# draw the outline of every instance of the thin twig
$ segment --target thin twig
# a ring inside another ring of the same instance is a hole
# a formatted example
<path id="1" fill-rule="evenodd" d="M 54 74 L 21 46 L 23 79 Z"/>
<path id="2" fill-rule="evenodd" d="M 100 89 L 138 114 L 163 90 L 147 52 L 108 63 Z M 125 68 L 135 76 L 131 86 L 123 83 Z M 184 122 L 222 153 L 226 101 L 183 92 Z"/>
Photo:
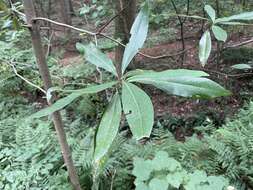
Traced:
<path id="1" fill-rule="evenodd" d="M 36 17 L 31 20 L 35 21 L 39 20 L 49 22 L 56 25 L 71 29 L 79 32 L 84 33 L 95 36 L 96 34 L 96 33 L 83 29 L 78 28 L 71 25 L 65 24 L 60 22 L 54 21 L 53 20 L 41 17 Z"/>
<path id="2" fill-rule="evenodd" d="M 100 28 L 98 30 L 96 33 L 97 34 L 103 33 L 101 32 L 115 19 L 120 15 L 121 15 L 123 11 L 128 7 L 126 5 L 125 7 L 121 9 L 118 13 L 109 20 Z"/>
<path id="3" fill-rule="evenodd" d="M 31 82 L 27 79 L 18 73 L 16 68 L 14 64 L 7 62 L 9 63 L 5 62 L 7 65 L 11 66 L 16 76 L 23 80 L 24 81 L 28 84 L 36 88 L 45 94 L 46 94 L 46 91 L 40 87 L 35 84 Z"/>

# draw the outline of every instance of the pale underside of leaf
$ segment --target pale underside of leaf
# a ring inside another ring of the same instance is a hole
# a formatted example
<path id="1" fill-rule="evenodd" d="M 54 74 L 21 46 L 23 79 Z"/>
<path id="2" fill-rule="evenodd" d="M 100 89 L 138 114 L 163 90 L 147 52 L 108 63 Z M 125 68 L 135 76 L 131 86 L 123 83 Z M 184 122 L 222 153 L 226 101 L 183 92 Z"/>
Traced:
<path id="1" fill-rule="evenodd" d="M 205 32 L 201 38 L 200 42 L 199 43 L 199 59 L 203 67 L 206 64 L 211 52 L 211 36 L 209 30 Z"/>

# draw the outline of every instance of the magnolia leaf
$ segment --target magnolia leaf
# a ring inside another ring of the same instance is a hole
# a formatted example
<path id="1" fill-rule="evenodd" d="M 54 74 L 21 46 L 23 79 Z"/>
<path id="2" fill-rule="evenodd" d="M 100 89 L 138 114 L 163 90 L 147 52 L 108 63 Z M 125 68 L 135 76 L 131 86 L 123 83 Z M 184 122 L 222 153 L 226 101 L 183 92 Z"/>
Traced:
<path id="1" fill-rule="evenodd" d="M 206 64 L 211 52 L 211 36 L 209 30 L 207 30 L 203 35 L 201 38 L 200 42 L 199 43 L 199 59 L 203 67 L 204 65 L 205 67 L 205 63 Z"/>
<path id="2" fill-rule="evenodd" d="M 32 118 L 40 118 L 51 114 L 61 109 L 62 109 L 68 105 L 76 99 L 81 96 L 85 94 L 88 94 L 97 93 L 111 87 L 117 83 L 118 82 L 110 82 L 108 83 L 102 84 L 100 85 L 90 86 L 86 88 L 74 91 L 74 92 L 67 96 L 57 101 L 52 105 L 44 109 L 43 109 L 36 113 L 29 117 Z"/>
<path id="3" fill-rule="evenodd" d="M 95 149 L 94 158 L 95 162 L 98 162 L 108 151 L 111 145 L 117 134 L 121 118 L 121 115 L 122 111 L 120 98 L 118 92 L 113 98 L 107 108 L 103 116 L 98 129 L 96 137 L 96 145 Z"/>
<path id="4" fill-rule="evenodd" d="M 215 23 L 227 22 L 240 20 L 245 21 L 253 20 L 253 11 L 251 12 L 246 12 L 239 14 L 227 17 L 220 18 L 216 19 Z"/>
<path id="5" fill-rule="evenodd" d="M 252 69 L 252 67 L 250 65 L 246 64 L 237 64 L 230 67 L 234 68 L 232 69 L 236 69 L 243 70 Z"/>
<path id="6" fill-rule="evenodd" d="M 138 72 L 134 74 L 136 75 L 131 75 L 131 77 L 126 80 L 129 82 L 135 82 L 139 80 L 143 80 L 143 78 L 148 77 L 146 78 L 151 79 L 168 80 L 175 77 L 206 77 L 210 75 L 202 71 L 191 70 L 185 69 L 177 69 L 175 70 L 166 70 L 161 72 L 157 72 L 149 70 L 142 70 L 142 72 Z"/>
<path id="7" fill-rule="evenodd" d="M 81 53 L 85 53 L 85 57 L 87 60 L 87 61 L 96 66 L 102 68 L 116 76 L 117 76 L 116 68 L 115 67 L 111 59 L 108 58 L 106 54 L 102 53 L 93 43 L 91 43 L 88 45 L 84 45 L 80 43 L 78 43 L 77 42 L 76 47 Z"/>
<path id="8" fill-rule="evenodd" d="M 173 72 L 168 71 L 148 73 L 131 77 L 128 80 L 128 82 L 136 82 L 153 85 L 158 88 L 170 94 L 184 97 L 207 98 L 211 98 L 223 96 L 226 96 L 230 94 L 230 92 L 226 90 L 218 84 L 211 80 L 201 76 L 207 76 L 209 75 L 201 71 L 183 70 L 172 70 Z"/>
<path id="9" fill-rule="evenodd" d="M 123 82 L 122 93 L 122 97 L 123 109 L 127 120 L 134 138 L 138 140 L 145 137 L 149 137 L 150 136 L 153 125 L 154 119 L 154 112 L 152 103 L 149 97 L 145 92 L 135 85 L 127 82 Z"/>
<path id="10" fill-rule="evenodd" d="M 226 31 L 220 27 L 215 25 L 213 25 L 212 28 L 212 30 L 216 39 L 219 41 L 223 41 L 224 42 L 226 41 L 228 36 Z"/>
<path id="11" fill-rule="evenodd" d="M 146 39 L 148 31 L 149 19 L 149 10 L 148 3 L 146 3 L 141 10 L 134 22 L 130 32 L 131 36 L 129 42 L 126 47 L 124 53 L 122 63 L 122 74 L 123 74 L 125 70 L 139 50 L 143 45 Z"/>
<path id="12" fill-rule="evenodd" d="M 213 22 L 214 22 L 216 18 L 216 14 L 214 9 L 209 5 L 205 5 L 205 7 L 204 8 L 207 13 Z"/>

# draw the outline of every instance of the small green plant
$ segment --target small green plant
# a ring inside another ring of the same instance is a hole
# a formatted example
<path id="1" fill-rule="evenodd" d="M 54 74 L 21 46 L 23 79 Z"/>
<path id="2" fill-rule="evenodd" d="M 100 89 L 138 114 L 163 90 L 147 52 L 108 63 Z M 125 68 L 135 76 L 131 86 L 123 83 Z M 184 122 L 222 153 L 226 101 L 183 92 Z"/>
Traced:
<path id="1" fill-rule="evenodd" d="M 211 53 L 212 45 L 211 35 L 210 30 L 211 29 L 213 33 L 216 40 L 224 42 L 227 40 L 228 35 L 226 31 L 222 28 L 221 29 L 220 25 L 248 25 L 245 23 L 240 22 L 243 21 L 248 21 L 253 20 L 253 12 L 245 12 L 227 17 L 220 18 L 216 18 L 216 11 L 209 5 L 205 5 L 205 7 L 204 8 L 209 17 L 210 27 L 205 31 L 200 40 L 199 45 L 199 59 L 203 67 L 206 64 Z"/>
<path id="2" fill-rule="evenodd" d="M 145 137 L 149 137 L 151 133 L 154 121 L 154 109 L 150 97 L 134 83 L 139 83 L 152 85 L 170 94 L 186 97 L 201 98 L 211 98 L 230 95 L 230 93 L 218 84 L 205 77 L 209 76 L 205 72 L 199 71 L 181 69 L 175 70 L 168 70 L 160 72 L 156 72 L 151 70 L 136 70 L 125 73 L 127 67 L 143 45 L 147 36 L 149 19 L 149 8 L 147 2 L 142 8 L 135 21 L 132 27 L 130 40 L 126 47 L 120 69 L 117 70 L 113 62 L 92 43 L 88 45 L 77 44 L 77 48 L 81 53 L 85 53 L 86 59 L 91 63 L 111 73 L 118 80 L 94 86 L 90 86 L 84 89 L 68 91 L 66 92 L 71 92 L 71 94 L 59 100 L 49 107 L 38 112 L 31 117 L 35 118 L 39 118 L 50 114 L 65 107 L 66 106 L 82 95 L 96 93 L 103 91 L 112 87 L 115 93 L 108 106 L 103 116 L 98 129 L 96 137 L 94 156 L 94 163 L 99 164 L 100 160 L 107 152 L 118 132 L 123 110 L 134 139 L 139 140 Z M 50 98 L 51 89 L 47 97 Z"/>
<path id="3" fill-rule="evenodd" d="M 135 180 L 136 190 L 154 190 L 161 189 L 159 190 L 176 189 L 181 189 L 182 187 L 186 190 L 222 190 L 228 186 L 228 180 L 221 176 L 207 176 L 206 172 L 198 170 L 196 170 L 192 173 L 188 173 L 181 165 L 178 161 L 173 158 L 169 157 L 167 152 L 159 151 L 152 160 L 145 160 L 141 158 L 136 157 L 134 160 L 134 168 L 132 173 L 136 178 Z"/>

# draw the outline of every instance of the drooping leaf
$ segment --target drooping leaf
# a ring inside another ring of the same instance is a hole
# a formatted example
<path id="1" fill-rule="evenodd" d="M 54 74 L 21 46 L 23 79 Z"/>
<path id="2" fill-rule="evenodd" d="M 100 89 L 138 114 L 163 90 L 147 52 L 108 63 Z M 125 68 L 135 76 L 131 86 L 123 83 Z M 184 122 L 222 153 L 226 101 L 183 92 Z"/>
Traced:
<path id="1" fill-rule="evenodd" d="M 123 74 L 125 70 L 139 50 L 143 45 L 146 39 L 148 31 L 149 19 L 149 8 L 147 3 L 146 3 L 141 10 L 134 22 L 130 32 L 131 36 L 129 42 L 126 47 L 124 53 L 122 63 L 122 74 Z"/>
<path id="2" fill-rule="evenodd" d="M 116 68 L 115 67 L 111 59 L 107 57 L 107 55 L 103 53 L 98 49 L 97 48 L 93 43 L 91 43 L 88 45 L 84 45 L 80 43 L 78 43 L 77 42 L 76 47 L 80 52 L 85 54 L 85 59 L 86 57 L 87 61 L 96 66 L 102 68 L 116 76 L 117 76 Z"/>
<path id="3" fill-rule="evenodd" d="M 154 112 L 152 103 L 149 97 L 145 92 L 135 85 L 127 82 L 123 82 L 122 93 L 122 97 L 123 109 L 126 116 L 127 121 L 129 125 L 134 138 L 138 140 L 144 137 L 149 137 L 153 126 L 154 118 Z"/>
<path id="4" fill-rule="evenodd" d="M 237 64 L 230 67 L 234 68 L 232 69 L 237 69 L 241 70 L 252 69 L 252 67 L 250 65 L 246 64 Z"/>
<path id="5" fill-rule="evenodd" d="M 240 20 L 245 21 L 253 20 L 253 11 L 251 12 L 246 12 L 234 15 L 227 17 L 220 18 L 216 19 L 215 23 L 228 22 L 232 21 L 236 21 Z"/>
<path id="6" fill-rule="evenodd" d="M 51 114 L 58 110 L 62 109 L 68 105 L 76 99 L 81 96 L 85 94 L 88 94 L 97 93 L 111 87 L 117 83 L 118 82 L 111 82 L 103 84 L 92 86 L 82 89 L 74 91 L 69 95 L 57 101 L 52 105 L 44 109 L 43 109 L 29 117 L 32 118 L 40 118 Z"/>
<path id="7" fill-rule="evenodd" d="M 199 59 L 203 67 L 206 64 L 211 52 L 211 42 L 212 44 L 211 40 L 211 36 L 209 30 L 207 30 L 202 36 L 199 43 Z"/>
<path id="8" fill-rule="evenodd" d="M 212 30 L 216 39 L 219 41 L 223 41 L 224 42 L 226 41 L 228 36 L 226 31 L 220 27 L 215 25 L 213 25 L 212 28 Z"/>
<path id="9" fill-rule="evenodd" d="M 216 17 L 216 13 L 214 9 L 209 5 L 205 5 L 205 7 L 204 8 L 207 13 L 213 22 L 215 21 Z"/>
<path id="10" fill-rule="evenodd" d="M 120 98 L 118 92 L 113 98 L 107 108 L 104 114 L 100 123 L 96 137 L 96 145 L 95 149 L 94 158 L 95 162 L 99 161 L 108 151 L 113 141 L 117 134 L 121 118 L 122 111 Z"/>
<path id="11" fill-rule="evenodd" d="M 209 79 L 201 77 L 198 77 L 197 74 L 201 75 L 200 76 L 205 74 L 206 73 L 197 72 L 196 76 L 191 77 L 190 75 L 185 75 L 185 77 L 181 71 L 176 75 L 178 70 L 174 70 L 174 77 L 164 77 L 164 76 L 163 72 L 158 72 L 156 72 L 154 76 L 153 73 L 143 75 L 139 75 L 129 78 L 128 82 L 137 82 L 145 84 L 150 84 L 170 94 L 184 97 L 207 98 L 212 98 L 222 96 L 226 96 L 230 94 L 230 92 L 226 90 L 218 84 L 214 82 Z M 159 78 L 159 73 L 161 73 L 161 78 Z M 190 71 L 193 72 L 195 71 Z"/>

